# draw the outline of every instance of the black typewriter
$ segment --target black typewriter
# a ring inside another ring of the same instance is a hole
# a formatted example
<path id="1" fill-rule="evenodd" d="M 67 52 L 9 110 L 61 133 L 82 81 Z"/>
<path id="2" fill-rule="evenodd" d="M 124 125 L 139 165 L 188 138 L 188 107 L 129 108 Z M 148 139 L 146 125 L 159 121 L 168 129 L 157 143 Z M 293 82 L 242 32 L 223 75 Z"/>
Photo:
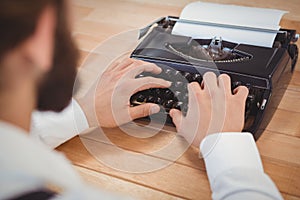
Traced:
<path id="1" fill-rule="evenodd" d="M 162 68 L 162 73 L 158 75 L 147 73 L 140 74 L 137 78 L 147 76 L 152 76 L 162 78 L 172 82 L 172 86 L 167 89 L 162 89 L 154 88 L 138 92 L 131 97 L 130 102 L 132 106 L 139 105 L 148 102 L 156 103 L 162 106 L 161 112 L 157 115 L 156 119 L 163 119 L 167 114 L 166 123 L 172 124 L 172 120 L 168 115 L 169 110 L 173 108 L 179 109 L 185 114 L 188 109 L 188 100 L 187 83 L 194 81 L 201 83 L 203 74 L 209 70 L 217 74 L 226 73 L 232 78 L 232 90 L 241 84 L 249 88 L 249 94 L 246 101 L 245 122 L 244 131 L 251 132 L 256 140 L 258 139 L 269 122 L 285 91 L 288 85 L 298 57 L 298 47 L 294 44 L 298 38 L 295 30 L 279 29 L 272 48 L 262 47 L 244 44 L 239 44 L 228 41 L 223 41 L 222 38 L 202 39 L 193 39 L 189 37 L 171 34 L 172 29 L 178 20 L 176 17 L 166 17 L 158 20 L 150 26 L 141 30 L 140 35 L 143 39 L 131 55 L 132 58 L 138 59 L 154 63 Z"/>

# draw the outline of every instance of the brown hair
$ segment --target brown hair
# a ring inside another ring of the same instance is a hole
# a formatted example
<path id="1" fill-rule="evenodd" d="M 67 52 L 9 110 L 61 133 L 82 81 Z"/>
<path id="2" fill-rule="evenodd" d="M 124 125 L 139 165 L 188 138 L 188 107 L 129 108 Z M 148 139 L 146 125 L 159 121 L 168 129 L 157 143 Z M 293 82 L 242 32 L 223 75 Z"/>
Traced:
<path id="1" fill-rule="evenodd" d="M 14 48 L 34 33 L 36 25 L 40 15 L 44 8 L 48 5 L 52 5 L 57 7 L 64 1 L 58 0 L 0 0 L 0 28 L 1 26 L 0 35 L 1 40 L 0 49 L 0 61 L 1 61 L 5 53 Z"/>
<path id="2" fill-rule="evenodd" d="M 65 0 L 0 0 L 0 25 L 1 29 L 0 34 L 1 43 L 0 44 L 0 64 L 6 53 L 14 48 L 31 36 L 34 32 L 39 18 L 46 6 L 53 5 L 56 10 L 56 22 L 54 56 L 51 70 L 45 75 L 38 87 L 38 96 L 37 109 L 42 110 L 60 111 L 67 106 L 72 96 L 74 82 L 76 77 L 76 69 L 78 57 L 78 50 L 72 38 L 70 27 L 68 26 L 66 14 L 67 10 Z"/>

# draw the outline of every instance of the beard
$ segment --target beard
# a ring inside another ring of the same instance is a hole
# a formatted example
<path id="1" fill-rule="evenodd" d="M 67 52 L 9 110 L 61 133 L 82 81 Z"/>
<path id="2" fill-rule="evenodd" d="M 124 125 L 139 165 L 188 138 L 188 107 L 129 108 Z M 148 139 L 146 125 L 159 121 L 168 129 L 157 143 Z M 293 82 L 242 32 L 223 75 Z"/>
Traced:
<path id="1" fill-rule="evenodd" d="M 71 32 L 66 25 L 66 20 L 61 19 L 65 16 L 58 16 L 57 25 L 55 36 L 55 45 L 54 50 L 53 65 L 50 71 L 46 74 L 44 78 L 41 82 L 38 89 L 38 94 L 37 109 L 41 111 L 51 111 L 60 112 L 69 104 L 72 97 L 73 92 L 73 88 L 75 81 L 77 71 L 76 68 L 78 60 L 79 53 L 77 48 L 71 36 Z M 60 11 L 58 15 L 63 15 Z"/>

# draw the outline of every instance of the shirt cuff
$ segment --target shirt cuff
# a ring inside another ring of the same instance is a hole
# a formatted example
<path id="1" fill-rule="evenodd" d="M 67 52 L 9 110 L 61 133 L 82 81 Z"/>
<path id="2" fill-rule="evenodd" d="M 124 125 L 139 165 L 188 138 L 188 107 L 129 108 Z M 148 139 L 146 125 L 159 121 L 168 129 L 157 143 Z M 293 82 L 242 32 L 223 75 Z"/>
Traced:
<path id="1" fill-rule="evenodd" d="M 78 103 L 75 99 L 72 99 L 72 101 L 74 121 L 77 131 L 77 133 L 80 133 L 84 131 L 89 128 L 89 125 L 86 117 L 85 114 L 82 109 Z"/>
<path id="2" fill-rule="evenodd" d="M 212 185 L 216 177 L 224 172 L 234 168 L 243 168 L 261 170 L 259 171 L 263 172 L 263 168 L 261 160 L 254 140 L 252 134 L 248 133 L 236 133 L 233 132 L 229 133 L 218 133 L 209 135 L 201 142 L 200 147 L 201 156 L 203 157 L 205 162 L 208 178 L 211 185 Z"/>
<path id="3" fill-rule="evenodd" d="M 83 131 L 89 128 L 89 125 L 85 115 L 78 103 L 73 98 L 72 101 L 63 111 L 59 113 L 50 111 L 45 112 L 35 111 L 32 116 L 31 132 L 31 136 L 45 144 L 51 148 L 54 148 L 65 142 Z"/>

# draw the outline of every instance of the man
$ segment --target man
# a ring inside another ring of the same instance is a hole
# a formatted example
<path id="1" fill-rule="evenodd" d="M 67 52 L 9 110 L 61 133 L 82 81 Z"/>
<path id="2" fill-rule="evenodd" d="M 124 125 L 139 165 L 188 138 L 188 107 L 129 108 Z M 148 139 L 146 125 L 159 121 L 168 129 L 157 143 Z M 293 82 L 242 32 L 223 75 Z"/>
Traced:
<path id="1" fill-rule="evenodd" d="M 68 105 L 71 99 L 76 70 L 77 51 L 71 38 L 70 27 L 68 16 L 67 1 L 57 0 L 2 0 L 0 4 L 1 43 L 0 48 L 0 130 L 1 134 L 0 155 L 0 199 L 120 199 L 111 195 L 86 186 L 72 168 L 70 164 L 63 156 L 32 140 L 29 136 L 32 112 L 36 109 L 44 111 L 61 111 Z M 204 157 L 214 199 L 281 199 L 280 194 L 273 183 L 263 171 L 259 155 L 252 137 L 249 133 L 239 134 L 243 126 L 244 107 L 247 94 L 246 88 L 240 87 L 231 93 L 229 76 L 225 75 L 217 77 L 212 73 L 207 73 L 201 86 L 196 83 L 189 84 L 189 111 L 185 117 L 177 110 L 171 110 L 171 115 L 179 133 L 194 145 L 199 146 Z M 104 127 L 113 127 L 143 116 L 158 112 L 158 106 L 153 104 L 146 104 L 132 108 L 128 104 L 129 97 L 136 91 L 153 87 L 169 87 L 170 83 L 161 79 L 149 78 L 134 79 L 136 75 L 144 71 L 156 73 L 160 73 L 161 69 L 155 65 L 128 59 L 111 67 L 106 71 L 106 75 L 96 87 L 95 114 L 90 104 L 91 100 L 88 95 L 81 99 L 73 100 L 74 111 L 66 111 L 65 117 L 69 118 L 68 112 L 72 112 L 82 120 L 79 129 L 83 129 L 99 124 Z M 111 107 L 111 99 L 114 92 L 121 99 L 120 104 L 112 106 L 118 106 L 121 118 L 115 120 Z M 104 83 L 113 83 L 110 88 Z M 122 79 L 125 84 L 117 85 Z M 236 154 L 237 151 L 245 153 L 242 155 Z M 195 123 L 190 123 L 195 119 L 200 119 Z M 215 134 L 219 132 L 228 132 L 223 134 Z"/>

